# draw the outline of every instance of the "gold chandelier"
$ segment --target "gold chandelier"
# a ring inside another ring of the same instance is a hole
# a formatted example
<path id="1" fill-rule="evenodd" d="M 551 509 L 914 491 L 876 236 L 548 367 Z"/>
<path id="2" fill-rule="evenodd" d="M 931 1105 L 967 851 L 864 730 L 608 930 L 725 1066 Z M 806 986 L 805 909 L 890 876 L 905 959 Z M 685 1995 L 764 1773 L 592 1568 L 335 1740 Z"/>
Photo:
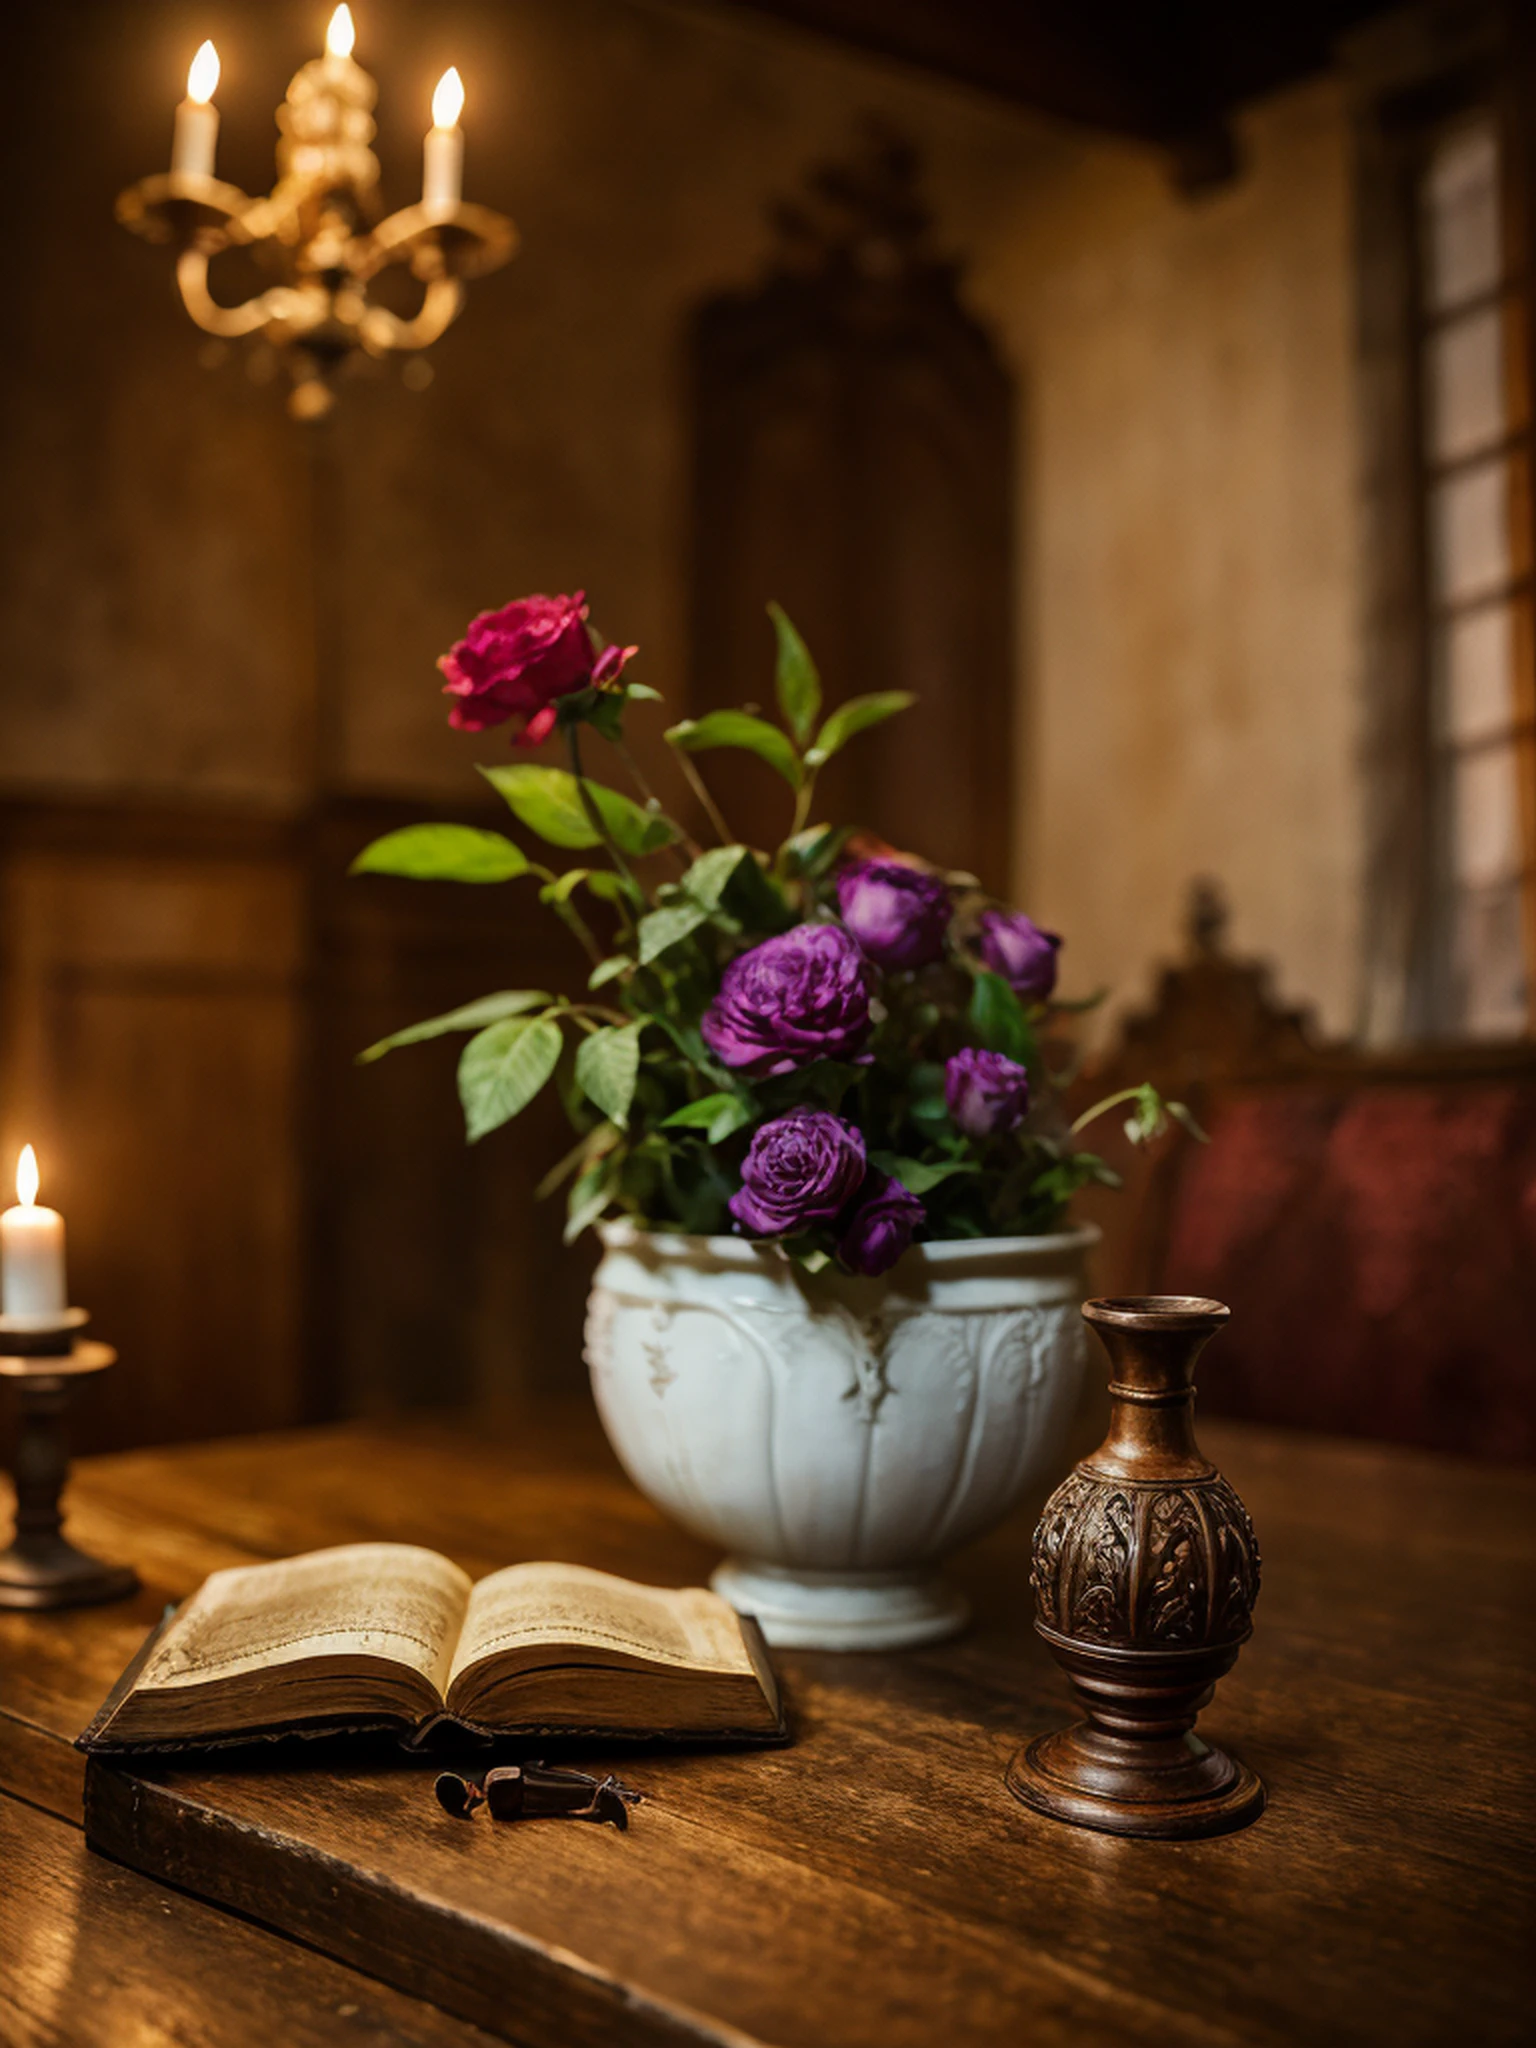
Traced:
<path id="1" fill-rule="evenodd" d="M 433 125 L 425 137 L 421 201 L 380 219 L 379 163 L 372 149 L 376 85 L 352 57 L 355 32 L 349 6 L 339 5 L 327 29 L 324 55 L 298 70 L 278 111 L 277 182 L 269 196 L 254 199 L 214 175 L 219 116 L 211 101 L 220 76 L 217 52 L 205 41 L 192 62 L 186 96 L 176 110 L 171 169 L 129 186 L 116 201 L 117 220 L 146 239 L 177 247 L 176 279 L 185 308 L 200 329 L 225 339 L 262 335 L 284 358 L 292 378 L 288 407 L 295 418 L 316 419 L 331 409 L 339 371 L 360 351 L 374 358 L 427 348 L 446 330 L 463 306 L 466 279 L 496 269 L 514 253 L 518 238 L 512 221 L 461 199 L 463 136 L 459 121 L 464 95 L 457 69 L 446 72 L 433 97 Z M 240 305 L 222 305 L 209 288 L 209 267 L 216 254 L 243 246 L 279 280 Z M 418 311 L 406 319 L 368 296 L 373 281 L 392 265 L 406 266 L 423 288 Z"/>

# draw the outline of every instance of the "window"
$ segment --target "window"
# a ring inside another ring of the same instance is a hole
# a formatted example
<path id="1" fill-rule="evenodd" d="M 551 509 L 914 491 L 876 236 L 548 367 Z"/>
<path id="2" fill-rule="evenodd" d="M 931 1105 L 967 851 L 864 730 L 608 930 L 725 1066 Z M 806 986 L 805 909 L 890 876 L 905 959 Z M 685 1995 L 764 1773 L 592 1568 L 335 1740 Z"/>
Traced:
<path id="1" fill-rule="evenodd" d="M 1531 517 L 1533 448 L 1529 379 L 1529 273 L 1519 254 L 1518 217 L 1497 113 L 1485 106 L 1442 123 L 1425 137 L 1417 180 L 1416 352 L 1424 532 L 1428 761 L 1427 1024 L 1441 1035 L 1505 1038 L 1529 1029 L 1536 972 L 1536 705 L 1533 700 Z"/>

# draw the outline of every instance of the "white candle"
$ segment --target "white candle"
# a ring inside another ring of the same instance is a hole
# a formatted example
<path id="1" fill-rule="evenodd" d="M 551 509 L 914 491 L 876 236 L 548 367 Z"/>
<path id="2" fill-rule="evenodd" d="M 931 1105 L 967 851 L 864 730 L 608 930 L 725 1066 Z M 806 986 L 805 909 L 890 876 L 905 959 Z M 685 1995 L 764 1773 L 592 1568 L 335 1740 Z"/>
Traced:
<path id="1" fill-rule="evenodd" d="M 450 68 L 438 83 L 432 102 L 433 124 L 424 142 L 423 205 L 437 218 L 450 213 L 459 203 L 462 189 L 463 133 L 458 123 L 464 102 L 464 89 L 457 68 Z"/>
<path id="2" fill-rule="evenodd" d="M 202 176 L 213 176 L 219 121 L 218 110 L 209 103 L 218 83 L 220 64 L 213 42 L 203 42 L 189 68 L 187 95 L 176 109 L 171 172 Z"/>
<path id="3" fill-rule="evenodd" d="M 16 1180 L 19 1205 L 0 1214 L 0 1314 L 39 1317 L 62 1315 L 68 1306 L 64 1253 L 64 1223 L 57 1211 L 37 1205 L 39 1177 L 34 1149 L 28 1144 L 19 1157 Z"/>

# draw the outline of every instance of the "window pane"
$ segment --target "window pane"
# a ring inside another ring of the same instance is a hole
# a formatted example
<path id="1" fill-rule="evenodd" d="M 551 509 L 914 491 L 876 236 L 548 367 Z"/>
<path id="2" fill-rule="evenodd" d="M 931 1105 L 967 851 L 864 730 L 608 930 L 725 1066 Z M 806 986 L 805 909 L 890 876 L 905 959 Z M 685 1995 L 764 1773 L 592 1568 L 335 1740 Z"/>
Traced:
<path id="1" fill-rule="evenodd" d="M 1452 823 L 1453 873 L 1458 885 L 1484 887 L 1517 877 L 1523 866 L 1515 747 L 1511 741 L 1482 747 L 1456 757 L 1452 764 Z"/>
<path id="2" fill-rule="evenodd" d="M 1492 307 L 1467 315 L 1429 336 L 1426 364 L 1429 407 L 1428 435 L 1430 457 L 1444 461 L 1460 459 L 1501 439 L 1507 425 L 1503 338 L 1504 318 L 1502 307 Z"/>
<path id="3" fill-rule="evenodd" d="M 1502 274 L 1501 235 L 1499 211 L 1499 155 L 1496 125 L 1490 115 L 1473 127 L 1461 128 L 1441 141 L 1432 154 L 1423 185 L 1426 303 L 1440 311 L 1497 286 Z"/>
<path id="4" fill-rule="evenodd" d="M 1511 577 L 1509 465 L 1503 458 L 1493 459 L 1442 481 L 1433 490 L 1431 504 L 1431 545 L 1435 588 L 1442 601 L 1462 602 L 1501 588 Z"/>
<path id="5" fill-rule="evenodd" d="M 1449 621 L 1445 639 L 1445 682 L 1444 727 L 1446 738 L 1461 744 L 1487 739 L 1507 730 L 1514 720 L 1514 625 L 1512 605 L 1496 602 Z"/>
<path id="6" fill-rule="evenodd" d="M 1527 977 L 1521 933 L 1521 888 L 1516 882 L 1491 890 L 1465 893 L 1458 902 L 1455 939 L 1456 969 L 1463 1026 L 1474 1037 L 1518 1036 L 1528 1024 Z"/>

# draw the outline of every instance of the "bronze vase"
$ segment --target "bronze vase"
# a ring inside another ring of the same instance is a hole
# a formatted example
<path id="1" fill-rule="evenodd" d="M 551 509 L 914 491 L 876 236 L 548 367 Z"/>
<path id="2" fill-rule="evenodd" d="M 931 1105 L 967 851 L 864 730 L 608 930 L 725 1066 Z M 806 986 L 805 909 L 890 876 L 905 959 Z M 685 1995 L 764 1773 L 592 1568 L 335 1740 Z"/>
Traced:
<path id="1" fill-rule="evenodd" d="M 1157 1296 L 1089 1301 L 1081 1311 L 1105 1344 L 1111 1363 L 1112 1418 L 1106 1439 L 1051 1495 L 1035 1533 L 1032 1571 L 1037 1631 L 1067 1673 L 1088 1718 L 1027 1744 L 1008 1766 L 1007 1785 L 1024 1804 L 1056 1818 L 1111 1833 L 1171 1839 L 1216 1835 L 1248 1824 L 1264 1809 L 1264 1785 L 1245 1764 L 1199 1739 L 1193 1725 L 1251 1632 L 1251 1610 L 1259 1589 L 1260 1561 L 1251 1521 L 1238 1495 L 1195 1445 L 1193 1367 L 1205 1343 L 1225 1325 L 1230 1310 L 1211 1299 Z"/>

